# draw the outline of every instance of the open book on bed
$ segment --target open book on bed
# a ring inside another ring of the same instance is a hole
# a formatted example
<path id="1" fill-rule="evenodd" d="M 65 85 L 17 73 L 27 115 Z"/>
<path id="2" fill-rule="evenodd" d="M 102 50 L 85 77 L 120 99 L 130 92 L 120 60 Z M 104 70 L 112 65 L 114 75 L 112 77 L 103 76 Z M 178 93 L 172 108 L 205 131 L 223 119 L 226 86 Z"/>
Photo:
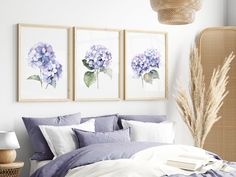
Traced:
<path id="1" fill-rule="evenodd" d="M 168 159 L 167 161 L 167 165 L 175 167 L 186 170 L 194 171 L 199 169 L 204 166 L 210 162 L 210 159 L 204 158 L 205 157 L 195 156 L 190 154 L 180 155 L 171 159 Z"/>

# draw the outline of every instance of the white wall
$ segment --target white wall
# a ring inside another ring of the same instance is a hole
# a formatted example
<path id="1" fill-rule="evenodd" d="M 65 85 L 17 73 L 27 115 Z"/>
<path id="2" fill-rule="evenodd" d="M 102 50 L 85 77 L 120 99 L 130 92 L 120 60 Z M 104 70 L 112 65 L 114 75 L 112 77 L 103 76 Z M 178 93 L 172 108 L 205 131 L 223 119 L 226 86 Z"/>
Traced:
<path id="1" fill-rule="evenodd" d="M 234 0 L 228 0 L 227 5 L 228 9 L 227 7 L 227 15 L 228 19 L 227 21 L 227 25 L 232 26 L 236 26 L 236 1 Z"/>
<path id="2" fill-rule="evenodd" d="M 81 112 L 84 116 L 114 113 L 133 114 L 167 114 L 170 119 L 176 121 L 176 127 L 177 135 L 176 139 L 177 143 L 183 143 L 188 144 L 192 143 L 189 133 L 183 123 L 176 109 L 176 106 L 172 96 L 174 93 L 177 78 L 182 79 L 187 86 L 188 74 L 188 56 L 190 47 L 193 43 L 197 34 L 203 29 L 207 27 L 224 25 L 225 21 L 225 0 L 204 0 L 202 10 L 197 13 L 196 21 L 193 24 L 181 26 L 174 26 L 162 25 L 158 23 L 156 15 L 150 8 L 149 1 L 145 0 L 61 0 L 42 0 L 38 1 L 26 0 L 1 0 L 0 3 L 0 91 L 0 130 L 14 130 L 17 134 L 22 148 L 18 152 L 18 159 L 26 162 L 22 176 L 27 177 L 28 169 L 28 160 L 32 152 L 27 134 L 23 125 L 21 118 L 23 116 L 51 116 L 77 112 Z M 147 102 L 143 101 L 129 102 L 122 101 L 110 102 L 84 102 L 48 103 L 20 103 L 16 102 L 16 38 L 16 23 L 23 23 L 78 26 L 100 27 L 109 28 L 119 28 L 149 30 L 164 31 L 168 32 L 169 43 L 168 48 L 169 59 L 168 66 L 168 73 L 169 77 L 168 81 L 169 95 L 169 99 L 165 101 L 153 101 Z"/>

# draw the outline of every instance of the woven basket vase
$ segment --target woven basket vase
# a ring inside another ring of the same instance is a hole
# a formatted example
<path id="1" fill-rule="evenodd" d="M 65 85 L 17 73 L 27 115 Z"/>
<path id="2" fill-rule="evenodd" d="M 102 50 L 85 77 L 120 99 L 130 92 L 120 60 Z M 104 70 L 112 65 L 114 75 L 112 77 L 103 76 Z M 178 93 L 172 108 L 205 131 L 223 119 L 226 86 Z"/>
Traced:
<path id="1" fill-rule="evenodd" d="M 166 24 L 177 25 L 188 24 L 193 22 L 195 18 L 195 15 L 196 11 L 200 10 L 202 2 L 202 0 L 150 0 L 152 9 L 157 12 L 158 12 L 158 19 L 160 23 Z"/>

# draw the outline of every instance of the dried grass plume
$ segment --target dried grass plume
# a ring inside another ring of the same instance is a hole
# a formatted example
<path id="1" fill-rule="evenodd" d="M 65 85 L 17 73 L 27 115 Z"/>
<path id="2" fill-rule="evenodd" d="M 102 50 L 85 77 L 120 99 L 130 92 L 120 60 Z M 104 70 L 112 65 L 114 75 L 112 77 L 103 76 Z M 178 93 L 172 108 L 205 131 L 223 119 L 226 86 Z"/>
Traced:
<path id="1" fill-rule="evenodd" d="M 175 97 L 178 107 L 179 111 L 184 121 L 188 127 L 193 137 L 194 142 L 195 146 L 202 148 L 206 139 L 206 138 L 212 127 L 221 117 L 217 114 L 223 104 L 223 100 L 229 92 L 226 89 L 227 84 L 229 79 L 228 73 L 230 69 L 230 65 L 235 56 L 232 52 L 225 60 L 222 66 L 218 66 L 213 72 L 208 88 L 206 89 L 204 78 L 203 69 L 201 62 L 201 58 L 199 55 L 198 50 L 195 46 L 191 51 L 190 56 L 190 88 L 188 92 L 178 83 L 177 96 Z"/>

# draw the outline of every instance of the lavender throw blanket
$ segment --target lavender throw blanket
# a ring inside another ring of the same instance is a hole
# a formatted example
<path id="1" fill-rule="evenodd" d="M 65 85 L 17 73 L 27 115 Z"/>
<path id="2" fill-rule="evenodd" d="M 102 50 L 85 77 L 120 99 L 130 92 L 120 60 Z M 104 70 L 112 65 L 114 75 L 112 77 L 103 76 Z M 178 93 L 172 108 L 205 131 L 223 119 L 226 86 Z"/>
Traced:
<path id="1" fill-rule="evenodd" d="M 30 176 L 33 177 L 63 177 L 67 174 L 68 170 L 77 167 L 90 164 L 104 160 L 108 160 L 125 159 L 130 158 L 134 154 L 142 150 L 152 147 L 162 145 L 159 143 L 133 142 L 130 142 L 128 143 L 113 143 L 95 144 L 81 148 L 61 156 L 42 167 Z M 210 170 L 206 174 L 190 175 L 193 177 L 236 177 L 236 173 L 228 173 L 217 171 Z M 184 175 L 172 175 L 172 177 L 184 177 Z M 232 163 L 232 166 L 236 167 L 236 163 Z"/>

